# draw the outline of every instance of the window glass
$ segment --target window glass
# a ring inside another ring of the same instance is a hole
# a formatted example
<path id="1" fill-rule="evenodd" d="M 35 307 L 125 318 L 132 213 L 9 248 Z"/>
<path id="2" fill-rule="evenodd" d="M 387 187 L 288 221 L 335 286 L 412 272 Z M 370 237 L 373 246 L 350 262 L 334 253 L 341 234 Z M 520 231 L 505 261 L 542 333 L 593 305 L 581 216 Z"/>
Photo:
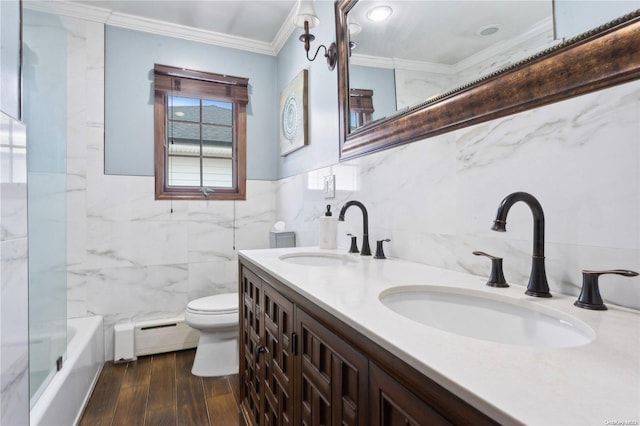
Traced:
<path id="1" fill-rule="evenodd" d="M 154 82 L 156 95 L 155 107 L 156 155 L 156 199 L 178 198 L 183 199 L 245 199 L 245 189 L 246 105 L 248 101 L 247 79 L 180 69 L 156 65 Z"/>

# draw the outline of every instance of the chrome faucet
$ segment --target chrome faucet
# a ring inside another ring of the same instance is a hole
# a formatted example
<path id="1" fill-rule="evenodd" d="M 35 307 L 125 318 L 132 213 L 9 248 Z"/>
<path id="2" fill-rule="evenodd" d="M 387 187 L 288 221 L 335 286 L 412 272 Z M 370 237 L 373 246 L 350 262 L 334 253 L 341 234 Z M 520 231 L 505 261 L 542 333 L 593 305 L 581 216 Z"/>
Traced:
<path id="1" fill-rule="evenodd" d="M 368 232 L 368 215 L 367 211 L 365 207 L 362 203 L 358 201 L 353 200 L 347 202 L 342 208 L 339 214 L 338 221 L 344 221 L 344 216 L 348 208 L 352 206 L 358 206 L 362 212 L 363 218 L 363 239 L 362 248 L 360 254 L 364 256 L 370 256 L 371 254 L 369 243 Z"/>
<path id="2" fill-rule="evenodd" d="M 506 232 L 506 217 L 512 205 L 519 201 L 525 202 L 531 210 L 533 215 L 533 248 L 531 274 L 525 294 L 537 297 L 551 297 L 545 271 L 544 254 L 544 233 L 545 221 L 542 207 L 536 198 L 530 194 L 525 192 L 515 192 L 504 198 L 498 209 L 492 230 L 502 232 Z"/>

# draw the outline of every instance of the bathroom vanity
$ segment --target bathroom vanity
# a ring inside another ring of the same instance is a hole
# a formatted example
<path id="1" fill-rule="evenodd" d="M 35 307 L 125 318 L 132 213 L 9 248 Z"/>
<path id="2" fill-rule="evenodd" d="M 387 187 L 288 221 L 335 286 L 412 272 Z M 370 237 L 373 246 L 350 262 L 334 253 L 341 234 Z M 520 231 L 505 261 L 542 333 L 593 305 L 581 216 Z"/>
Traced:
<path id="1" fill-rule="evenodd" d="M 340 251 L 309 248 L 240 251 L 240 376 L 241 410 L 247 424 L 345 424 L 349 425 L 516 424 L 603 424 L 607 421 L 639 420 L 640 416 L 640 313 L 610 305 L 610 311 L 589 311 L 573 307 L 574 297 L 556 294 L 548 300 L 524 296 L 524 287 L 492 288 L 485 286 L 486 278 L 394 259 L 379 260 Z M 454 302 L 472 296 L 482 305 L 484 300 L 526 313 L 527 319 L 514 328 L 490 326 L 491 318 L 472 318 L 482 313 L 470 305 L 454 315 L 480 325 L 470 336 L 447 328 L 446 324 L 425 325 L 420 318 L 403 315 L 404 305 L 392 305 L 390 300 L 407 290 L 409 305 L 427 290 L 453 296 Z M 557 319 L 561 332 L 574 333 L 576 338 L 546 338 L 557 331 L 544 331 L 538 340 L 519 339 L 518 326 L 522 327 L 524 335 L 535 334 L 538 317 Z"/>

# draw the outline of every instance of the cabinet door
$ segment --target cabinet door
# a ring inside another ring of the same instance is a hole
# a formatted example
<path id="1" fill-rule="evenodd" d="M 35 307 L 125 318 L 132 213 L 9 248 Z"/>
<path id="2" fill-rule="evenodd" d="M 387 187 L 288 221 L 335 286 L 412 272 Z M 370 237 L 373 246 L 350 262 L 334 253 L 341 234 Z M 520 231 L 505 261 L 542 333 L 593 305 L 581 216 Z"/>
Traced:
<path id="1" fill-rule="evenodd" d="M 263 360 L 264 364 L 264 424 L 278 426 L 293 425 L 293 375 L 294 363 L 293 340 L 295 339 L 293 327 L 293 304 L 265 282 L 263 282 L 263 303 L 262 340 L 264 344 Z"/>
<path id="2" fill-rule="evenodd" d="M 370 392 L 370 413 L 372 426 L 389 426 L 450 425 L 450 423 L 427 404 L 374 364 L 370 363 L 370 374 L 369 378 Z"/>
<path id="3" fill-rule="evenodd" d="M 296 327 L 300 342 L 300 356 L 297 357 L 298 367 L 296 371 L 296 414 L 299 418 L 296 423 L 300 425 L 313 426 L 367 425 L 367 359 L 340 338 L 319 323 L 301 309 L 296 308 Z"/>
<path id="4" fill-rule="evenodd" d="M 257 423 L 263 410 L 263 391 L 264 373 L 260 361 L 261 340 L 260 334 L 262 319 L 262 280 L 246 268 L 242 266 L 240 288 L 241 293 L 240 316 L 241 325 L 240 338 L 240 380 L 241 402 L 243 411 L 250 422 Z"/>

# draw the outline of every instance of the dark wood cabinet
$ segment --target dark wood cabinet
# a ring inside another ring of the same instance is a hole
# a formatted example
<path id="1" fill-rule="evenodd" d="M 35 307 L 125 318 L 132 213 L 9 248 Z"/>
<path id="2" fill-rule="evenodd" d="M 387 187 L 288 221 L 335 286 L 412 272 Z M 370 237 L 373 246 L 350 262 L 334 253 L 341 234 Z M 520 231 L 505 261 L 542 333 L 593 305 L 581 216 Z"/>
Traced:
<path id="1" fill-rule="evenodd" d="M 335 317 L 273 277 L 266 271 L 241 258 L 240 271 L 240 374 L 241 412 L 247 425 L 364 426 L 403 426 L 464 424 L 491 425 L 494 421 L 442 387 L 390 352 Z"/>
<path id="2" fill-rule="evenodd" d="M 370 362 L 369 371 L 370 385 L 369 400 L 371 411 L 371 426 L 387 426 L 452 425 L 429 405 L 408 390 L 400 383 L 374 364 Z"/>
<path id="3" fill-rule="evenodd" d="M 296 329 L 300 339 L 300 355 L 298 359 L 298 369 L 295 393 L 301 397 L 296 406 L 299 410 L 300 418 L 298 424 L 307 426 L 334 425 L 355 426 L 359 425 L 363 426 L 367 425 L 367 400 L 368 360 L 350 345 L 331 332 L 303 310 L 296 307 Z"/>
<path id="4" fill-rule="evenodd" d="M 239 307 L 240 325 L 240 352 L 239 369 L 241 385 L 242 410 L 247 413 L 244 415 L 257 419 L 264 410 L 263 403 L 263 390 L 264 374 L 259 359 L 262 342 L 260 334 L 262 320 L 261 307 L 263 302 L 261 297 L 263 285 L 260 278 L 246 268 L 242 268 L 240 287 L 240 303 Z"/>
<path id="5" fill-rule="evenodd" d="M 263 282 L 263 302 L 264 312 L 262 324 L 263 330 L 261 334 L 264 342 L 264 349 L 262 353 L 264 368 L 264 410 L 263 417 L 265 425 L 285 426 L 298 424 L 293 421 L 294 396 L 293 387 L 294 359 L 293 342 L 296 337 L 293 330 L 293 304 L 277 292 L 269 285 Z"/>
<path id="6" fill-rule="evenodd" d="M 293 317 L 293 304 L 275 290 L 270 285 L 248 269 L 242 267 L 241 280 L 241 299 L 240 312 L 241 324 L 240 363 L 242 411 L 258 425 L 293 425 L 293 404 L 290 400 L 293 396 L 293 388 L 292 375 L 294 367 L 294 355 L 292 351 Z"/>

